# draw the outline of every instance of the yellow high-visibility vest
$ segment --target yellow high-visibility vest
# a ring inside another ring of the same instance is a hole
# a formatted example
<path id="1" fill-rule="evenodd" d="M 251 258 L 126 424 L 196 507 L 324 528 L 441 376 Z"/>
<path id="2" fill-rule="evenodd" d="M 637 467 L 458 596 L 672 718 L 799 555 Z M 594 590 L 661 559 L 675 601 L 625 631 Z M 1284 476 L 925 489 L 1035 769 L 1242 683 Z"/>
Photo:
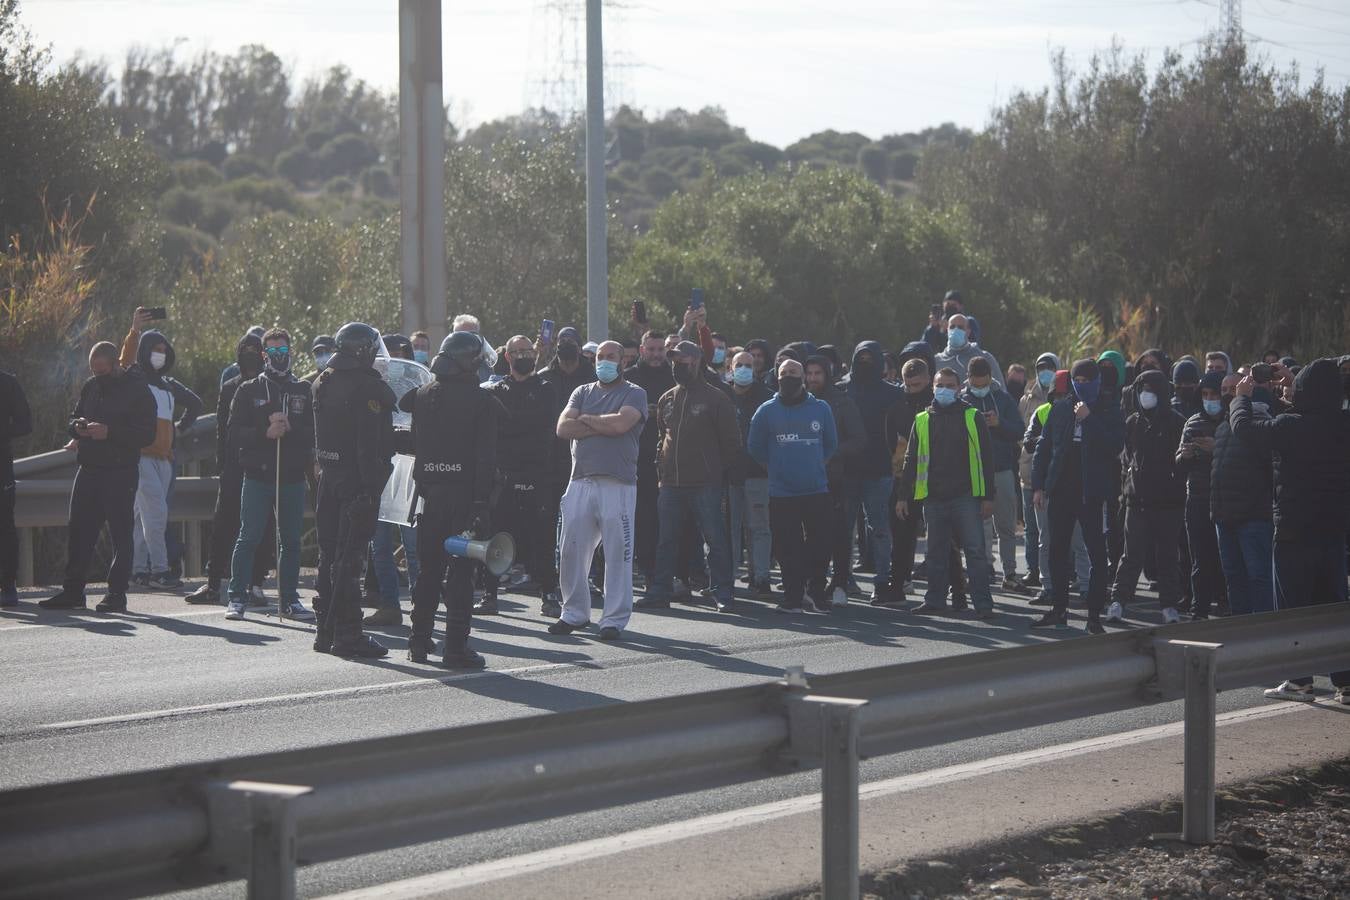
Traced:
<path id="1" fill-rule="evenodd" d="M 925 410 L 917 415 L 915 421 L 915 434 L 918 445 L 916 454 L 917 462 L 915 490 L 914 500 L 924 500 L 928 495 L 928 481 L 930 454 L 929 412 Z M 986 495 L 981 458 L 981 450 L 976 422 L 976 418 L 979 414 L 975 408 L 968 408 L 965 412 L 965 422 L 969 438 L 968 447 L 971 486 L 973 496 L 981 497 Z"/>
<path id="2" fill-rule="evenodd" d="M 1035 414 L 1043 428 L 1045 427 L 1052 405 L 1054 405 L 1048 402 L 1037 408 Z"/>

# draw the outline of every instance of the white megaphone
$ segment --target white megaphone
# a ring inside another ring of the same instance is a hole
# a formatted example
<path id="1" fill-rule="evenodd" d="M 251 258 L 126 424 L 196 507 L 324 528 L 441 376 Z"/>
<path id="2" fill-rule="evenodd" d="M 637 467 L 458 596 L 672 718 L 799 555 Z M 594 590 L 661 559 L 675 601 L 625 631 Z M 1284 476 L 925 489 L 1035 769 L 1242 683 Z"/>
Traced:
<path id="1" fill-rule="evenodd" d="M 501 532 L 486 541 L 473 540 L 465 536 L 451 536 L 444 541 L 443 547 L 450 555 L 478 560 L 483 563 L 490 573 L 495 576 L 502 576 L 514 563 L 515 549 L 514 541 L 510 534 Z"/>

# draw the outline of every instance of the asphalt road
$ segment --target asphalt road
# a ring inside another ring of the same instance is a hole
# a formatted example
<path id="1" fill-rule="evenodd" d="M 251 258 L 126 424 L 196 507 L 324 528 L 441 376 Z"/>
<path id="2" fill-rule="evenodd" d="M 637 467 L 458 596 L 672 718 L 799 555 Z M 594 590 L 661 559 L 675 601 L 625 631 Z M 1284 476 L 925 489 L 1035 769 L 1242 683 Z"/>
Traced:
<path id="1" fill-rule="evenodd" d="M 825 673 L 1053 640 L 1082 639 L 1081 625 L 1066 635 L 1030 633 L 1026 626 L 1038 612 L 1021 597 L 996 594 L 1000 615 L 989 623 L 966 618 L 923 618 L 857 603 L 826 615 L 780 615 L 764 604 L 744 602 L 741 614 L 720 614 L 708 606 L 678 606 L 668 613 L 636 613 L 620 644 L 600 643 L 593 630 L 566 637 L 549 636 L 536 599 L 503 595 L 503 616 L 475 618 L 474 644 L 489 660 L 488 672 L 459 675 L 405 661 L 406 627 L 375 631 L 395 651 L 383 662 L 351 662 L 311 652 L 312 628 L 256 613 L 241 622 L 226 621 L 220 608 L 187 606 L 178 595 L 133 595 L 126 615 L 47 612 L 34 606 L 42 592 L 28 592 L 17 609 L 0 611 L 0 748 L 7 763 L 0 771 L 0 787 L 7 788 L 515 717 L 734 686 L 778 678 L 789 665 L 804 665 L 808 673 Z M 540 822 L 303 868 L 298 879 L 301 896 L 317 896 L 817 791 L 817 775 L 808 773 L 568 818 L 565 822 Z M 1173 703 L 869 760 L 863 765 L 863 780 L 873 780 L 1180 719 L 1180 704 Z M 1259 704 L 1259 690 L 1220 695 L 1219 711 Z M 1127 626 L 1161 622 L 1152 602 L 1132 610 Z M 239 883 L 182 896 L 241 896 Z"/>

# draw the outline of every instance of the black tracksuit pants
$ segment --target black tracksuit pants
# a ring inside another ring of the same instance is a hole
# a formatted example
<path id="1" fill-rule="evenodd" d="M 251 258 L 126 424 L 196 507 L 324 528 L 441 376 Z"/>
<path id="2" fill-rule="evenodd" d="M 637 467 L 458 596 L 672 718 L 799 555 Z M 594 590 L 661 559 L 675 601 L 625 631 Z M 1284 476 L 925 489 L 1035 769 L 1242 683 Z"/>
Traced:
<path id="1" fill-rule="evenodd" d="M 378 498 L 365 504 L 357 503 L 350 488 L 345 489 L 320 477 L 316 517 L 319 546 L 319 566 L 315 606 L 320 640 L 328 639 L 336 646 L 355 644 L 362 639 L 361 580 L 370 542 L 374 534 L 378 513 Z"/>
<path id="2" fill-rule="evenodd" d="M 521 563 L 542 594 L 558 588 L 558 574 L 554 558 L 556 538 L 556 509 L 550 521 L 549 485 L 544 479 L 504 473 L 500 478 L 491 514 L 492 532 L 508 532 L 515 542 L 516 560 Z M 497 579 L 484 569 L 485 596 L 496 597 Z"/>
<path id="3" fill-rule="evenodd" d="M 1160 608 L 1177 607 L 1181 596 L 1180 588 L 1179 545 L 1184 519 L 1183 508 L 1143 508 L 1127 502 L 1125 509 L 1125 550 L 1117 569 L 1112 591 L 1112 600 L 1126 606 L 1134 602 L 1139 577 L 1149 555 L 1155 562 Z M 1088 536 L 1084 527 L 1085 542 Z"/>
<path id="4" fill-rule="evenodd" d="M 1226 585 L 1219 554 L 1216 528 L 1210 517 L 1209 498 L 1193 501 L 1188 498 L 1185 514 L 1186 536 L 1190 552 L 1191 568 L 1189 574 L 1193 597 L 1192 612 L 1198 616 L 1209 616 L 1213 607 L 1226 595 Z"/>
<path id="5" fill-rule="evenodd" d="M 828 587 L 832 591 L 836 586 L 847 590 L 852 576 L 852 556 L 854 532 L 849 517 L 849 503 L 850 489 L 843 481 L 836 481 L 829 484 L 830 518 L 828 529 L 828 535 L 831 546 L 830 558 L 831 574 Z"/>
<path id="6" fill-rule="evenodd" d="M 656 551 L 659 541 L 659 518 L 658 514 L 659 476 L 655 464 L 646 465 L 639 463 L 637 470 L 637 490 L 635 507 L 634 538 L 634 564 L 649 582 L 654 578 Z"/>
<path id="7" fill-rule="evenodd" d="M 774 552 L 781 565 L 784 593 L 780 606 L 791 609 L 801 607 L 805 592 L 809 589 L 814 598 L 824 602 L 825 570 L 830 558 L 832 539 L 830 532 L 831 516 L 830 493 L 770 498 L 770 523 Z"/>
<path id="8" fill-rule="evenodd" d="M 1047 522 L 1050 532 L 1049 561 L 1053 586 L 1053 612 L 1061 616 L 1066 615 L 1072 566 L 1072 539 L 1075 522 L 1079 525 L 1090 562 L 1090 573 L 1086 599 L 1090 619 L 1096 620 L 1102 612 L 1107 592 L 1107 552 L 1103 524 L 1104 499 L 1084 499 L 1081 494 L 1081 481 L 1052 493 L 1048 501 Z M 1176 535 L 1173 531 L 1173 546 Z"/>
<path id="9" fill-rule="evenodd" d="M 103 525 L 107 524 L 114 551 L 114 556 L 107 576 L 109 593 L 126 593 L 132 568 L 134 504 L 139 480 L 138 464 L 126 466 L 100 467 L 78 467 L 74 481 L 69 507 L 68 555 L 63 591 L 72 595 L 83 595 L 88 578 L 90 565 Z"/>

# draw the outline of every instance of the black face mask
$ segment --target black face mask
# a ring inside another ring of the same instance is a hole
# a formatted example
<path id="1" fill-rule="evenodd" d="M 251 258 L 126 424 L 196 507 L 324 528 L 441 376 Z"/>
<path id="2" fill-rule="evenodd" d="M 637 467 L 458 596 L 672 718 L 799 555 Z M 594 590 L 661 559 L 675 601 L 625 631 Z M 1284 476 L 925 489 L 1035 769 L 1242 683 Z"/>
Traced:
<path id="1" fill-rule="evenodd" d="M 237 361 L 241 374 L 248 378 L 256 377 L 263 370 L 263 362 L 261 354 L 255 350 L 241 350 L 237 355 Z"/>
<path id="2" fill-rule="evenodd" d="M 290 371 L 290 357 L 288 353 L 284 354 L 267 354 L 266 360 L 266 364 L 269 374 L 278 375 L 284 375 Z"/>
<path id="3" fill-rule="evenodd" d="M 517 357 L 511 360 L 511 368 L 515 373 L 523 376 L 528 375 L 533 373 L 535 369 L 535 359 L 530 357 Z"/>
<path id="4" fill-rule="evenodd" d="M 1021 396 L 1024 392 L 1026 386 L 1025 382 L 1013 380 L 1009 380 L 1006 385 L 1007 393 L 1015 397 Z"/>
<path id="5" fill-rule="evenodd" d="M 780 376 L 778 380 L 779 390 L 780 395 L 786 400 L 790 402 L 794 402 L 798 400 L 803 396 L 804 388 L 804 383 L 802 378 L 797 376 Z"/>
<path id="6" fill-rule="evenodd" d="M 686 363 L 672 363 L 671 367 L 673 376 L 675 380 L 678 384 L 686 386 L 694 382 L 696 374 L 693 365 Z"/>
<path id="7" fill-rule="evenodd" d="M 865 379 L 870 377 L 875 371 L 873 363 L 867 360 L 860 360 L 854 363 L 852 371 L 853 375 L 859 378 Z"/>
<path id="8" fill-rule="evenodd" d="M 559 345 L 557 352 L 558 358 L 564 362 L 569 363 L 577 361 L 579 354 L 579 348 L 575 344 L 568 342 Z"/>
<path id="9" fill-rule="evenodd" d="M 1199 385 L 1177 385 L 1176 392 L 1179 397 L 1186 401 L 1194 400 L 1199 391 Z"/>

